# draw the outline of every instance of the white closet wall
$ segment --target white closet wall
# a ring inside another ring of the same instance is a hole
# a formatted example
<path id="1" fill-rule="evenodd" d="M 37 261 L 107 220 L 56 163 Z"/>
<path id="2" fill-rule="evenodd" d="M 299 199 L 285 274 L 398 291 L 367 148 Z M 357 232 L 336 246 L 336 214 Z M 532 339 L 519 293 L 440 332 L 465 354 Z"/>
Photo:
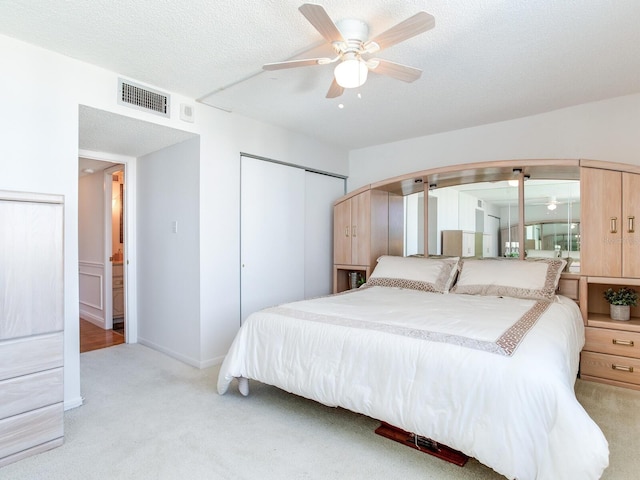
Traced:
<path id="1" fill-rule="evenodd" d="M 345 194 L 345 179 L 306 171 L 305 176 L 305 270 L 304 283 L 305 289 L 304 294 L 305 298 L 311 298 L 332 293 L 333 279 L 333 202 Z"/>
<path id="2" fill-rule="evenodd" d="M 245 156 L 241 156 L 241 256 L 240 260 L 241 276 L 241 322 L 257 310 L 287 302 L 330 293 L 332 286 L 332 221 L 333 201 L 344 194 L 344 179 L 306 171 L 300 168 Z"/>

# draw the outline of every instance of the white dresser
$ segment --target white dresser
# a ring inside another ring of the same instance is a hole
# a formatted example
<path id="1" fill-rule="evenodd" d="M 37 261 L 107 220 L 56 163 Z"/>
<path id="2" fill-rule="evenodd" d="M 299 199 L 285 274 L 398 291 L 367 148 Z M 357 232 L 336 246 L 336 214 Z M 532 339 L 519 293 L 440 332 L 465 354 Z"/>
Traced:
<path id="1" fill-rule="evenodd" d="M 0 467 L 25 457 L 61 445 L 63 441 L 63 301 L 63 196 L 0 191 Z"/>

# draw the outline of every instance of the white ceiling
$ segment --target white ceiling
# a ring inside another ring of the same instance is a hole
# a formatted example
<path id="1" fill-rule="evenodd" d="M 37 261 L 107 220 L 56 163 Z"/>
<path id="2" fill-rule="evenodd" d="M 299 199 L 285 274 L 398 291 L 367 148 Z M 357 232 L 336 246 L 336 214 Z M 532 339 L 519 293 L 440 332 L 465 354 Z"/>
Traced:
<path id="1" fill-rule="evenodd" d="M 324 98 L 332 79 L 332 65 L 318 66 L 262 73 L 261 64 L 288 59 L 312 46 L 322 44 L 322 37 L 297 10 L 303 0 L 136 0 L 3 0 L 0 4 L 0 32 L 104 68 L 167 91 L 180 93 L 217 107 L 262 120 L 348 148 L 356 148 L 531 115 L 577 104 L 640 92 L 640 0 L 320 0 L 332 19 L 355 18 L 366 20 L 372 37 L 423 9 L 435 17 L 436 28 L 379 53 L 379 57 L 423 69 L 422 79 L 410 84 L 372 74 L 361 90 L 362 100 L 352 90 L 336 100 Z M 302 57 L 330 55 L 325 46 L 306 52 Z"/>
<path id="2" fill-rule="evenodd" d="M 108 112 L 85 106 L 79 106 L 79 148 L 82 154 L 90 150 L 92 155 L 103 153 L 120 156 L 138 157 L 151 153 L 194 137 L 195 134 L 172 128 Z M 92 172 L 86 172 L 87 169 L 98 171 L 108 168 L 115 164 L 107 162 L 80 157 L 79 164 L 79 177 Z"/>

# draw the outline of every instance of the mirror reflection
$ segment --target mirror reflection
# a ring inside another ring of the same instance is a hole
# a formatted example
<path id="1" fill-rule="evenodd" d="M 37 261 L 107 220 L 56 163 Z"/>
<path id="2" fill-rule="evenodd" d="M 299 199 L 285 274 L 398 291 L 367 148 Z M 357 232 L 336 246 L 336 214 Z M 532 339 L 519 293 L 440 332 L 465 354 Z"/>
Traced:
<path id="1" fill-rule="evenodd" d="M 525 237 L 521 242 L 517 182 L 509 181 L 474 183 L 433 189 L 429 191 L 428 212 L 428 238 L 426 244 L 429 255 L 473 256 L 477 257 L 518 256 L 523 247 L 527 257 L 561 257 L 567 259 L 570 271 L 579 271 L 580 227 L 579 180 L 527 180 L 524 187 L 525 217 Z M 424 192 L 405 196 L 405 255 L 423 254 L 425 250 L 424 231 Z"/>
<path id="2" fill-rule="evenodd" d="M 558 257 L 566 259 L 568 263 L 568 271 L 575 272 L 579 271 L 580 257 L 580 185 L 578 180 L 531 180 L 525 183 L 524 197 L 525 203 L 525 234 L 524 247 L 528 258 L 549 258 Z"/>

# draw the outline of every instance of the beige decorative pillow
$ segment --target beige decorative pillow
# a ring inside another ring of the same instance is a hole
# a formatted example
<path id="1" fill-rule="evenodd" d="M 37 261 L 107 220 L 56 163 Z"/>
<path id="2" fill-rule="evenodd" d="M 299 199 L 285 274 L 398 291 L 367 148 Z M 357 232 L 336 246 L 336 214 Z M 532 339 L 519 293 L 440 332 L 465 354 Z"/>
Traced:
<path id="1" fill-rule="evenodd" d="M 387 286 L 442 293 L 447 293 L 451 287 L 457 272 L 458 257 L 433 259 L 429 258 L 389 256 L 381 256 L 373 272 L 367 282 L 367 286 Z"/>
<path id="2" fill-rule="evenodd" d="M 460 271 L 456 285 L 452 290 L 453 293 L 494 296 L 504 296 L 542 300 L 551 300 L 555 297 L 559 279 L 566 264 L 564 259 L 557 258 L 553 259 L 541 259 L 529 260 L 503 259 L 461 260 L 459 265 Z"/>

